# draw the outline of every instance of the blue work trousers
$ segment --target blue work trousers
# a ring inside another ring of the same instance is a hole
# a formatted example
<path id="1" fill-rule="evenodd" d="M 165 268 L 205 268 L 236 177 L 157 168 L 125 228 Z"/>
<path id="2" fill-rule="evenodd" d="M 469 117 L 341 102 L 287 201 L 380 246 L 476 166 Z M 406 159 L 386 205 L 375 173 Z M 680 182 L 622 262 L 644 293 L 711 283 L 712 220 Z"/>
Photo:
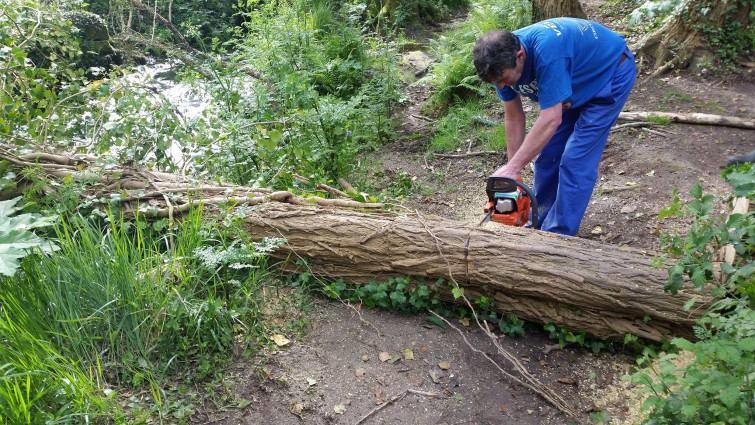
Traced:
<path id="1" fill-rule="evenodd" d="M 533 190 L 538 203 L 539 222 L 537 228 L 546 231 L 568 235 L 576 235 L 596 182 L 598 174 L 598 167 L 609 133 L 628 97 L 636 77 L 636 67 L 632 53 L 627 48 L 627 58 L 617 66 L 613 78 L 588 103 L 576 108 L 563 110 L 562 123 L 539 155 L 535 162 Z"/>

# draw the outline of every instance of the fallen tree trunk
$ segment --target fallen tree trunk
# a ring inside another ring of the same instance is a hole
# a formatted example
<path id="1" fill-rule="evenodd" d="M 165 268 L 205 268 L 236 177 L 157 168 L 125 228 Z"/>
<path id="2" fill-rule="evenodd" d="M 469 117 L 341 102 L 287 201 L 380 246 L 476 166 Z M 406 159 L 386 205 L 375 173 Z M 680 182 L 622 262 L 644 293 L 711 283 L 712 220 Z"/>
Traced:
<path id="1" fill-rule="evenodd" d="M 274 254 L 287 269 L 355 283 L 380 282 L 392 277 L 411 277 L 454 282 L 464 288 L 467 296 L 473 298 L 484 295 L 495 299 L 495 311 L 542 323 L 550 323 L 603 338 L 619 339 L 629 333 L 654 341 L 675 336 L 692 336 L 692 326 L 709 304 L 711 299 L 703 295 L 692 312 L 684 312 L 682 306 L 695 295 L 690 291 L 671 296 L 662 290 L 668 274 L 664 270 L 651 268 L 651 255 L 629 248 L 620 248 L 583 239 L 511 227 L 485 228 L 450 220 L 413 214 L 403 215 L 384 211 L 382 204 L 363 203 L 345 199 L 326 199 L 318 197 L 300 197 L 290 192 L 204 182 L 191 182 L 185 177 L 133 168 L 91 171 L 86 167 L 91 158 L 43 154 L 17 156 L 0 146 L 0 158 L 19 168 L 38 167 L 47 178 L 80 178 L 98 182 L 90 187 L 93 194 L 118 203 L 123 212 L 136 213 L 140 205 L 149 205 L 152 216 L 173 218 L 201 202 L 207 207 L 223 203 L 225 209 L 237 205 L 257 205 L 245 218 L 247 229 L 253 237 L 284 237 L 288 243 Z M 296 256 L 308 259 L 308 270 L 297 270 Z M 440 294 L 451 300 L 451 285 Z M 10 191 L 0 193 L 0 198 L 18 195 Z M 20 180 L 19 189 L 32 183 Z M 111 193 L 120 194 L 117 198 L 107 197 Z M 50 195 L 54 196 L 55 188 L 49 187 Z"/>
<path id="2" fill-rule="evenodd" d="M 683 311 L 682 307 L 694 294 L 687 292 L 671 295 L 662 291 L 668 273 L 651 267 L 651 257 L 636 250 L 605 245 L 591 241 L 543 232 L 514 228 L 477 228 L 470 225 L 440 218 L 386 214 L 369 214 L 350 211 L 280 204 L 269 204 L 245 217 L 247 230 L 256 237 L 285 237 L 288 244 L 274 255 L 284 261 L 284 267 L 294 270 L 298 267 L 292 259 L 297 256 L 309 259 L 308 266 L 315 275 L 332 279 L 340 278 L 347 282 L 367 283 L 372 280 L 380 282 L 391 277 L 408 276 L 456 281 L 471 298 L 483 295 L 495 298 L 497 311 L 541 323 L 549 322 L 601 338 L 619 339 L 630 333 L 654 341 L 675 336 L 692 336 L 692 326 L 710 302 L 705 296 L 692 313 Z"/>
<path id="3" fill-rule="evenodd" d="M 755 129 L 755 119 L 751 119 L 727 116 L 697 113 L 680 113 L 658 112 L 621 112 L 618 117 L 618 120 L 632 121 L 645 120 L 652 117 L 668 119 L 672 122 L 709 125 L 724 126 L 748 129 Z"/>

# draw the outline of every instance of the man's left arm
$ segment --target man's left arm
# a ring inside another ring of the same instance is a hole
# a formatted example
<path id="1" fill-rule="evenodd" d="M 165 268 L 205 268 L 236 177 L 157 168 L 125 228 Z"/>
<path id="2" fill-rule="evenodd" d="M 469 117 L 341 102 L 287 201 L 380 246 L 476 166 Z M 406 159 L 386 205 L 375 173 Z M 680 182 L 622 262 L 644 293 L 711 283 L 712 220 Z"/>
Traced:
<path id="1" fill-rule="evenodd" d="M 551 138 L 561 123 L 562 113 L 562 103 L 558 104 L 542 110 L 514 157 L 510 158 L 507 164 L 492 174 L 494 176 L 501 176 L 516 179 L 520 177 L 520 172 L 545 146 Z"/>

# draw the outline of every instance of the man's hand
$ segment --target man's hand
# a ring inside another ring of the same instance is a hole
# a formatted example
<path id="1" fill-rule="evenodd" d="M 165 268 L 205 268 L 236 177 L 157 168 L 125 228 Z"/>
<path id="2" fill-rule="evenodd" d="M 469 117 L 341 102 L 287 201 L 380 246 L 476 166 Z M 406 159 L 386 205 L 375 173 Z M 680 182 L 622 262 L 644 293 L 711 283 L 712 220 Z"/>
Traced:
<path id="1" fill-rule="evenodd" d="M 516 169 L 508 164 L 495 171 L 491 176 L 500 177 L 507 177 L 516 180 L 520 179 L 521 177 L 520 175 L 521 169 Z"/>

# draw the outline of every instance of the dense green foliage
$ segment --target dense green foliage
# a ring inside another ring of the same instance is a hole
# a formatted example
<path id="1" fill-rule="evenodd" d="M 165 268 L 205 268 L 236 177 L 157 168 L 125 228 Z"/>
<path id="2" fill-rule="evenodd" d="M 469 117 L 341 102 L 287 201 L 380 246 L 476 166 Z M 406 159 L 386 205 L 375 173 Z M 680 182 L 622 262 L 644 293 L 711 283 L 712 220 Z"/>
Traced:
<path id="1" fill-rule="evenodd" d="M 397 63 L 393 46 L 371 32 L 347 5 L 342 8 L 327 0 L 261 3 L 244 15 L 244 31 L 224 47 L 234 49 L 231 68 L 216 62 L 207 64 L 212 81 L 204 84 L 205 90 L 214 100 L 199 117 L 187 118 L 165 98 L 135 80 L 116 73 L 92 76 L 62 60 L 79 55 L 77 40 L 70 37 L 70 24 L 63 16 L 65 4 L 45 9 L 35 0 L 3 0 L 15 13 L 0 20 L 4 43 L 9 47 L 0 54 L 0 64 L 4 69 L 0 130 L 18 144 L 56 146 L 68 150 L 76 147 L 103 156 L 107 162 L 131 161 L 171 172 L 180 166 L 200 177 L 226 179 L 247 185 L 259 181 L 268 184 L 283 171 L 296 171 L 302 174 L 335 179 L 353 170 L 355 154 L 383 142 L 392 132 L 391 113 L 399 99 Z M 243 72 L 251 67 L 264 76 L 254 81 Z M 36 56 L 61 60 L 34 62 Z M 37 26 L 36 15 L 45 17 Z"/>
<path id="2" fill-rule="evenodd" d="M 708 285 L 713 285 L 712 293 L 720 299 L 701 320 L 696 328 L 697 343 L 680 338 L 671 341 L 676 348 L 694 354 L 694 360 L 685 364 L 677 365 L 672 362 L 680 357 L 677 353 L 667 354 L 660 358 L 656 369 L 643 369 L 626 378 L 642 386 L 641 393 L 650 394 L 643 405 L 643 409 L 652 409 L 648 424 L 751 424 L 755 419 L 755 299 L 755 212 L 751 211 L 745 214 L 732 214 L 726 221 L 713 215 L 713 195 L 704 195 L 700 186 L 696 184 L 691 193 L 693 201 L 685 205 L 676 196 L 671 206 L 662 212 L 661 216 L 691 216 L 696 220 L 685 237 L 678 235 L 665 235 L 664 241 L 667 251 L 679 257 L 675 266 L 670 269 L 667 289 L 676 292 L 685 282 L 685 277 L 701 291 Z M 734 195 L 755 199 L 755 166 L 750 163 L 727 169 L 724 174 L 732 186 Z M 713 256 L 719 249 L 730 243 L 738 254 L 733 264 L 721 263 L 721 270 L 727 277 L 725 284 L 718 282 L 713 273 Z M 638 360 L 641 367 L 648 366 L 656 357 L 651 350 Z"/>

